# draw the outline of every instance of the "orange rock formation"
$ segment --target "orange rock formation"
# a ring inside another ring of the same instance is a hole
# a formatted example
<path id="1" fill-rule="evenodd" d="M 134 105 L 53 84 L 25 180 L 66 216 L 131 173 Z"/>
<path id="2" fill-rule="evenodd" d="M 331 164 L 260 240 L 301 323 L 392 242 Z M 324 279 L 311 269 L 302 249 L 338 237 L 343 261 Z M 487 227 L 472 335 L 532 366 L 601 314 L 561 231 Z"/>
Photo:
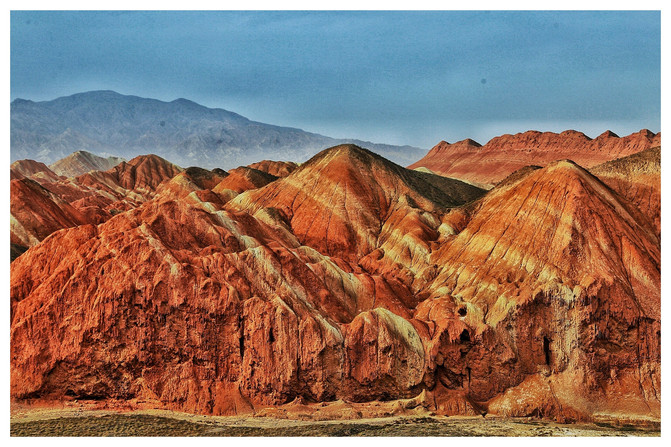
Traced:
<path id="1" fill-rule="evenodd" d="M 355 401 L 408 399 L 440 414 L 484 414 L 549 417 L 566 422 L 619 414 L 632 418 L 660 418 L 660 235 L 645 211 L 573 162 L 561 161 L 519 171 L 488 193 L 463 182 L 403 168 L 356 146 L 346 145 L 325 150 L 283 178 L 233 189 L 257 170 L 242 167 L 228 176 L 205 170 L 168 171 L 151 162 L 147 166 L 173 177 L 158 186 L 158 175 L 108 175 L 134 191 L 154 188 L 151 197 L 97 225 L 84 224 L 55 233 L 13 261 L 11 272 L 11 395 L 14 399 L 79 398 L 134 400 L 168 408 L 212 414 L 241 414 L 288 402 Z"/>
<path id="2" fill-rule="evenodd" d="M 409 166 L 412 169 L 424 167 L 438 174 L 473 182 L 480 185 L 491 186 L 502 180 L 511 173 L 527 165 L 545 165 L 555 160 L 570 159 L 587 168 L 613 159 L 630 155 L 660 145 L 661 133 L 655 134 L 646 129 L 621 138 L 608 130 L 593 140 L 582 133 L 570 130 L 560 133 L 529 131 L 512 135 L 507 134 L 494 138 L 483 146 L 470 139 L 451 144 L 443 141 L 430 150 L 425 157 Z"/>

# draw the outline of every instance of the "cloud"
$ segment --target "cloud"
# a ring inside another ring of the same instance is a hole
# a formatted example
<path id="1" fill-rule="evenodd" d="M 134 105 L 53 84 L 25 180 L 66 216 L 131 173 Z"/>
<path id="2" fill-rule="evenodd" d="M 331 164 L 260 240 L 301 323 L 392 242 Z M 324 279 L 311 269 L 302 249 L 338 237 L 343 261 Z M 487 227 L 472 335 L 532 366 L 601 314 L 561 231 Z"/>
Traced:
<path id="1" fill-rule="evenodd" d="M 541 121 L 561 123 L 619 122 L 650 122 L 652 128 L 660 121 L 660 12 L 292 12 L 16 12 L 11 12 L 11 98 L 48 99 L 90 89 L 114 89 L 123 93 L 169 100 L 182 96 L 207 105 L 230 109 L 256 120 L 337 134 L 355 131 L 354 137 L 371 140 L 388 136 L 395 141 L 428 147 L 459 129 L 487 129 L 500 123 Z"/>

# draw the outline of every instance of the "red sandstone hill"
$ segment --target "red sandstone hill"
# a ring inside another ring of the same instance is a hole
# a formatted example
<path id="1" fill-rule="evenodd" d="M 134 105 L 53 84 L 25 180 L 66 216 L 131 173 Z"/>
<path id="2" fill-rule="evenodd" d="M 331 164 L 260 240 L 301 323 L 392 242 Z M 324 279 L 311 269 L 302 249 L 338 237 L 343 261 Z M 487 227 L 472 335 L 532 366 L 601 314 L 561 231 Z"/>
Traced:
<path id="1" fill-rule="evenodd" d="M 12 258 L 29 247 L 35 245 L 55 231 L 65 228 L 80 225 L 88 222 L 85 216 L 69 204 L 47 190 L 38 183 L 28 178 L 11 180 L 10 193 L 10 239 L 14 248 Z"/>
<path id="2" fill-rule="evenodd" d="M 445 368 L 448 377 L 470 377 L 469 390 L 473 400 L 488 402 L 490 408 L 507 415 L 522 415 L 534 409 L 543 414 L 562 412 L 566 415 L 605 412 L 659 413 L 660 375 L 660 244 L 653 228 L 637 209 L 590 174 L 572 162 L 560 161 L 529 173 L 517 182 L 495 189 L 468 211 L 467 224 L 454 235 L 447 234 L 430 259 L 439 266 L 438 275 L 427 288 L 430 297 L 421 304 L 421 314 L 431 315 L 431 310 L 445 299 L 453 306 L 454 316 L 431 317 L 437 326 L 432 338 L 437 365 Z M 453 337 L 465 326 L 473 347 L 463 355 L 453 358 L 440 343 L 443 331 Z"/>
<path id="3" fill-rule="evenodd" d="M 168 180 L 161 183 L 156 190 L 156 195 L 165 198 L 176 199 L 186 197 L 193 193 L 197 195 L 204 190 L 211 190 L 229 175 L 226 171 L 216 169 L 212 171 L 196 167 L 190 167 Z"/>
<path id="4" fill-rule="evenodd" d="M 76 178 L 59 177 L 43 164 L 30 160 L 24 160 L 13 163 L 11 168 L 12 178 L 19 178 L 12 181 L 10 200 L 13 250 L 12 260 L 26 249 L 38 243 L 54 231 L 86 223 L 97 224 L 104 222 L 119 212 L 134 208 L 154 195 L 157 186 L 180 172 L 180 168 L 154 155 L 137 157 L 129 162 L 125 162 L 107 171 L 92 171 Z"/>
<path id="5" fill-rule="evenodd" d="M 155 155 L 146 155 L 136 157 L 128 162 L 122 162 L 108 171 L 116 180 L 120 186 L 128 190 L 139 191 L 154 191 L 160 183 L 177 175 L 182 169 L 162 158 Z"/>
<path id="6" fill-rule="evenodd" d="M 395 237 L 393 228 L 386 228 L 384 224 L 407 219 L 406 226 L 411 220 L 420 233 L 428 231 L 421 215 L 408 215 L 410 209 L 421 209 L 428 213 L 437 212 L 479 197 L 483 193 L 480 189 L 455 180 L 443 190 L 428 179 L 434 176 L 405 169 L 373 153 L 352 145 L 341 145 L 321 152 L 288 176 L 273 183 L 262 189 L 251 191 L 236 198 L 232 203 L 253 213 L 260 208 L 275 209 L 302 243 L 315 248 L 322 253 L 355 262 L 379 247 L 379 242 Z"/>
<path id="7" fill-rule="evenodd" d="M 295 170 L 299 166 L 293 162 L 278 161 L 264 160 L 263 161 L 251 164 L 247 167 L 262 171 L 272 175 L 276 177 L 285 177 Z"/>
<path id="8" fill-rule="evenodd" d="M 645 129 L 638 132 L 621 138 L 608 130 L 593 140 L 582 133 L 570 130 L 561 133 L 530 131 L 513 135 L 508 134 L 496 137 L 483 146 L 469 139 L 452 144 L 442 141 L 429 151 L 425 157 L 409 166 L 412 170 L 423 166 L 438 174 L 470 181 L 480 185 L 491 186 L 504 178 L 509 174 L 527 165 L 545 165 L 555 160 L 570 159 L 583 166 L 589 168 L 613 159 L 630 155 L 655 146 L 660 146 L 661 133 L 655 134 Z"/>
<path id="9" fill-rule="evenodd" d="M 220 193 L 226 190 L 231 190 L 238 194 L 247 190 L 259 188 L 277 180 L 277 176 L 268 173 L 264 171 L 253 168 L 242 166 L 228 171 L 229 175 L 213 188 L 215 192 Z"/>
<path id="10" fill-rule="evenodd" d="M 659 237 L 661 230 L 661 147 L 654 147 L 629 156 L 610 161 L 593 167 L 589 170 L 619 194 L 627 199 L 651 220 Z"/>
<path id="11" fill-rule="evenodd" d="M 10 164 L 10 179 L 12 180 L 16 179 L 29 178 L 39 182 L 45 182 L 57 181 L 59 180 L 59 176 L 44 164 L 33 160 L 20 160 Z"/>
<path id="12" fill-rule="evenodd" d="M 208 414 L 242 414 L 299 399 L 310 403 L 342 399 L 360 402 L 416 397 L 416 403 L 440 414 L 489 414 L 546 417 L 564 421 L 593 419 L 612 414 L 635 418 L 659 418 L 660 354 L 660 243 L 650 220 L 635 205 L 576 164 L 564 161 L 519 171 L 488 193 L 463 182 L 405 169 L 354 145 L 327 149 L 286 176 L 228 199 L 214 191 L 232 175 L 215 184 L 217 172 L 187 170 L 158 186 L 150 198 L 98 225 L 83 225 L 57 232 L 16 259 L 11 268 L 11 398 L 119 399 Z"/>

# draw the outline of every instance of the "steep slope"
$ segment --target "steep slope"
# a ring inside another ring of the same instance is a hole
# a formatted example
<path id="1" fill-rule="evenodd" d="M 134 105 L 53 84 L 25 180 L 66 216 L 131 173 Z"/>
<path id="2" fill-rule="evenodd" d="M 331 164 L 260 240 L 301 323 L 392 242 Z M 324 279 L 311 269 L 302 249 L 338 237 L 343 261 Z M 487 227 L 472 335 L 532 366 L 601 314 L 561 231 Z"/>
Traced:
<path id="1" fill-rule="evenodd" d="M 59 176 L 45 165 L 41 163 L 33 160 L 29 160 L 18 160 L 10 165 L 10 179 L 12 180 L 16 179 L 29 178 L 39 182 L 50 182 L 59 180 Z"/>
<path id="2" fill-rule="evenodd" d="M 228 171 L 229 175 L 218 184 L 213 190 L 215 192 L 220 193 L 226 190 L 231 190 L 240 193 L 248 190 L 262 187 L 277 180 L 278 177 L 264 171 L 242 166 Z"/>
<path id="3" fill-rule="evenodd" d="M 377 249 L 385 239 L 395 236 L 393 229 L 384 227 L 386 222 L 392 220 L 414 220 L 421 232 L 433 232 L 430 228 L 436 217 L 428 214 L 442 212 L 446 207 L 459 205 L 480 196 L 483 190 L 454 180 L 451 190 L 446 192 L 427 180 L 428 174 L 411 171 L 394 164 L 371 152 L 353 145 L 341 145 L 321 152 L 288 176 L 256 191 L 250 191 L 237 197 L 232 203 L 252 213 L 262 208 L 276 210 L 292 230 L 302 244 L 311 246 L 324 254 L 337 257 L 355 264 L 364 256 Z M 420 213 L 410 216 L 411 208 L 429 213 Z M 415 247 L 405 247 L 412 252 Z"/>
<path id="4" fill-rule="evenodd" d="M 429 296 L 415 316 L 438 326 L 432 338 L 436 367 L 463 382 L 473 400 L 488 403 L 491 411 L 509 415 L 558 414 L 570 420 L 588 414 L 659 415 L 660 354 L 660 245 L 653 229 L 636 209 L 590 174 L 572 162 L 560 161 L 527 173 L 520 180 L 495 189 L 468 211 L 467 224 L 455 235 L 447 236 L 430 258 L 440 269 L 426 291 Z M 458 356 L 441 344 L 442 336 L 468 341 L 469 350 Z M 439 305 L 447 306 L 449 314 L 435 313 Z"/>
<path id="5" fill-rule="evenodd" d="M 481 185 L 493 185 L 511 173 L 527 165 L 545 165 L 555 160 L 570 159 L 583 166 L 589 167 L 660 145 L 661 135 L 645 130 L 621 138 L 608 130 L 595 139 L 591 139 L 582 133 L 570 130 L 560 133 L 529 131 L 512 135 L 507 134 L 494 138 L 483 146 L 472 140 L 466 140 L 451 144 L 443 141 L 430 150 L 425 157 L 409 166 L 411 169 L 425 167 L 439 174 L 466 180 Z"/>
<path id="6" fill-rule="evenodd" d="M 155 191 L 159 184 L 168 179 L 173 177 L 183 170 L 181 168 L 156 155 L 151 154 L 149 155 L 139 156 L 128 162 L 122 162 L 108 171 L 117 179 L 119 185 L 128 190 L 149 192 L 150 191 Z"/>
<path id="7" fill-rule="evenodd" d="M 86 151 L 81 150 L 73 153 L 62 159 L 61 159 L 50 165 L 50 169 L 61 176 L 70 177 L 75 177 L 91 171 L 107 171 L 125 160 L 118 157 L 101 157 Z"/>
<path id="8" fill-rule="evenodd" d="M 623 197 L 627 199 L 633 204 L 651 220 L 659 236 L 661 232 L 661 147 L 654 147 L 635 154 L 598 165 L 590 169 L 590 172 L 597 176 L 605 183 Z"/>
<path id="9" fill-rule="evenodd" d="M 403 308 L 383 279 L 368 275 L 343 272 L 334 262 L 247 215 L 225 211 L 209 212 L 183 201 L 152 200 L 97 227 L 83 226 L 58 234 L 16 259 L 12 269 L 12 395 L 18 398 L 72 395 L 84 398 L 137 398 L 184 410 L 220 414 L 243 413 L 253 405 L 285 403 L 300 395 L 311 400 L 330 400 L 336 398 L 380 398 L 386 395 L 410 395 L 422 379 L 423 351 L 417 333 L 409 322 L 382 307 L 388 299 L 401 312 Z M 68 325 L 52 327 L 49 321 L 68 321 Z M 393 356 L 380 358 L 379 351 Z"/>
<path id="10" fill-rule="evenodd" d="M 98 154 L 111 153 L 128 159 L 151 152 L 184 166 L 217 167 L 227 169 L 256 162 L 263 159 L 306 160 L 322 149 L 344 142 L 362 144 L 403 164 L 407 164 L 425 155 L 427 151 L 413 147 L 377 144 L 355 140 L 339 140 L 294 128 L 282 127 L 252 121 L 228 110 L 207 108 L 183 98 L 168 102 L 119 94 L 111 91 L 94 91 L 58 98 L 52 101 L 36 102 L 18 99 L 11 103 L 11 159 L 27 158 L 52 163 L 76 150 L 86 150 Z"/>
<path id="11" fill-rule="evenodd" d="M 216 169 L 212 171 L 196 167 L 189 167 L 173 177 L 169 180 L 159 184 L 156 190 L 156 195 L 164 199 L 183 199 L 193 194 L 196 196 L 198 201 L 203 194 L 209 192 L 208 196 L 211 200 L 212 194 L 211 190 L 216 187 L 219 183 L 230 175 L 226 172 L 222 170 Z M 214 200 L 220 204 L 223 204 L 219 199 Z"/>
<path id="12" fill-rule="evenodd" d="M 35 245 L 55 231 L 87 223 L 88 219 L 76 209 L 44 188 L 38 183 L 28 178 L 11 180 L 10 189 L 10 237 L 13 250 L 22 250 Z"/>
<path id="13" fill-rule="evenodd" d="M 172 178 L 180 172 L 181 168 L 156 155 L 151 154 L 136 157 L 127 162 L 122 162 L 108 171 L 91 171 L 76 178 L 80 184 L 100 190 L 119 197 L 123 197 L 130 191 L 135 199 L 141 200 L 152 197 L 158 186 L 163 182 Z"/>

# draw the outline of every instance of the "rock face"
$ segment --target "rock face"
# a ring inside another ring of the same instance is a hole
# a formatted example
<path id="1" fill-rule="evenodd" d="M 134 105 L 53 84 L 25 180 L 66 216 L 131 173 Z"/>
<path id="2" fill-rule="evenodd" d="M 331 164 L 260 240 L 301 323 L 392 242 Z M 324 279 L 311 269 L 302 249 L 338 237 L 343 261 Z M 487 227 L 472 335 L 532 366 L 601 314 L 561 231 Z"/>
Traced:
<path id="1" fill-rule="evenodd" d="M 425 167 L 438 174 L 461 179 L 481 185 L 492 186 L 513 172 L 527 165 L 545 165 L 555 160 L 570 159 L 587 168 L 621 157 L 661 145 L 661 133 L 655 134 L 646 129 L 621 138 L 608 130 L 593 140 L 582 133 L 570 130 L 560 133 L 529 131 L 512 135 L 507 134 L 494 138 L 483 146 L 470 139 L 451 144 L 443 141 L 430 150 L 425 157 L 409 166 L 411 169 Z"/>
<path id="2" fill-rule="evenodd" d="M 159 185 L 148 200 L 97 225 L 81 225 L 55 233 L 13 261 L 11 272 L 11 395 L 14 399 L 67 398 L 119 399 L 208 414 L 241 414 L 297 400 L 303 402 L 411 399 L 441 414 L 495 414 L 517 416 L 541 416 L 567 421 L 622 414 L 635 419 L 660 417 L 660 246 L 658 233 L 638 207 L 573 162 L 563 161 L 519 171 L 488 193 L 471 185 L 423 172 L 409 171 L 359 147 L 347 145 L 327 149 L 285 176 L 228 197 L 236 176 L 190 168 Z M 238 169 L 238 178 L 255 170 Z"/>
<path id="3" fill-rule="evenodd" d="M 111 157 L 101 157 L 86 151 L 77 151 L 66 157 L 50 165 L 51 170 L 61 176 L 70 177 L 75 177 L 86 173 L 90 171 L 107 171 L 125 160 L 122 158 L 110 156 Z"/>
<path id="4" fill-rule="evenodd" d="M 468 211 L 469 221 L 463 230 L 446 240 L 432 256 L 432 261 L 442 267 L 427 289 L 431 294 L 423 306 L 452 297 L 462 321 L 469 326 L 467 339 L 474 345 L 459 358 L 444 353 L 443 367 L 454 375 L 469 379 L 470 396 L 477 402 L 495 402 L 494 411 L 509 415 L 558 414 L 569 419 L 581 414 L 643 412 L 659 411 L 660 263 L 659 240 L 648 222 L 634 206 L 615 194 L 596 178 L 572 162 L 560 161 L 530 173 L 514 185 L 495 189 Z M 536 388 L 546 389 L 545 395 L 529 396 L 521 409 L 517 403 L 519 397 Z M 462 326 L 447 332 L 454 338 Z"/>

